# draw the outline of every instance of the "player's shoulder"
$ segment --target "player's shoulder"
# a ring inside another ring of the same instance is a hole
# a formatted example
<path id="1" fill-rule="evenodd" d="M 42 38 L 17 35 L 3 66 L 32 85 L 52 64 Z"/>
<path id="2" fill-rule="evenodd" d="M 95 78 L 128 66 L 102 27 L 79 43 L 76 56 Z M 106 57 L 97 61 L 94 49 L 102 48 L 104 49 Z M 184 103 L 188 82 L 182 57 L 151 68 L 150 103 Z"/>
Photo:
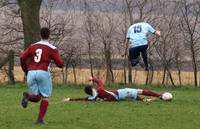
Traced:
<path id="1" fill-rule="evenodd" d="M 128 30 L 132 30 L 134 28 L 135 24 L 132 24 L 128 29 Z"/>
<path id="2" fill-rule="evenodd" d="M 36 43 L 32 45 L 43 45 L 48 47 L 52 49 L 57 49 L 55 46 L 46 41 L 38 41 L 40 42 L 36 42 Z"/>

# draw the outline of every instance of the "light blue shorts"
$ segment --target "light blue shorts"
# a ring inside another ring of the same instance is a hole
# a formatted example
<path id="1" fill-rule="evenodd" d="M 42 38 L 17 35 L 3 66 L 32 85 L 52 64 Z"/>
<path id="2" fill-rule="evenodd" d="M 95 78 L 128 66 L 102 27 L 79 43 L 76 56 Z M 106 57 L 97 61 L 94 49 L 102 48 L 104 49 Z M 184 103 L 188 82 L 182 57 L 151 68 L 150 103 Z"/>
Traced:
<path id="1" fill-rule="evenodd" d="M 29 93 L 36 95 L 42 95 L 43 97 L 47 97 L 51 96 L 52 90 L 52 81 L 50 72 L 41 70 L 30 70 L 32 71 L 28 71 L 27 80 L 28 87 Z"/>
<path id="2" fill-rule="evenodd" d="M 137 89 L 127 88 L 123 88 L 125 89 L 119 89 L 118 92 L 119 100 L 132 99 L 136 99 L 138 94 L 137 91 Z"/>

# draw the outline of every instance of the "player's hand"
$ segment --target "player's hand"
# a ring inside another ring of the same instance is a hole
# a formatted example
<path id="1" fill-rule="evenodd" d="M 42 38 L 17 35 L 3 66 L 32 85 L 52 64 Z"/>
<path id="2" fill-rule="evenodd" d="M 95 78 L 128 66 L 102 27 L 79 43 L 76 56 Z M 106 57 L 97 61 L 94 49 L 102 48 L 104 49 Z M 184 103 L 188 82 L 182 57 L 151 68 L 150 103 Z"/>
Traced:
<path id="1" fill-rule="evenodd" d="M 151 102 L 156 100 L 156 98 L 148 98 L 146 99 L 142 100 L 145 102 Z"/>
<path id="2" fill-rule="evenodd" d="M 161 32 L 158 30 L 154 33 L 159 37 L 161 36 Z"/>
<path id="3" fill-rule="evenodd" d="M 97 101 L 105 101 L 102 99 L 97 97 L 96 100 Z"/>
<path id="4" fill-rule="evenodd" d="M 88 81 L 92 81 L 93 79 L 92 75 L 91 77 L 88 78 Z"/>
<path id="5" fill-rule="evenodd" d="M 70 98 L 65 98 L 64 97 L 63 102 L 69 102 L 70 100 Z"/>

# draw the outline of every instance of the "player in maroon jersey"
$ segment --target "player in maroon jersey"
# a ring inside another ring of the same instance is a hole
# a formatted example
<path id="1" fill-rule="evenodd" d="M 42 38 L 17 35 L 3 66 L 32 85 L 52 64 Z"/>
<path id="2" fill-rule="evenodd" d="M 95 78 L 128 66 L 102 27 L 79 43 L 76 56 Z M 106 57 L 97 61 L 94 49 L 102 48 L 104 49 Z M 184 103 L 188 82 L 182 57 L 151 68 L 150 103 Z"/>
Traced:
<path id="1" fill-rule="evenodd" d="M 28 91 L 23 93 L 22 105 L 25 109 L 27 106 L 29 101 L 34 102 L 39 102 L 40 100 L 40 107 L 38 116 L 37 123 L 42 124 L 44 123 L 44 117 L 47 110 L 48 105 L 49 101 L 48 99 L 51 95 L 52 91 L 52 83 L 50 71 L 49 70 L 51 61 L 52 59 L 59 68 L 63 67 L 63 61 L 61 57 L 57 48 L 49 43 L 50 30 L 47 28 L 42 28 L 40 32 L 42 40 L 38 42 L 33 44 L 29 47 L 21 54 L 20 58 L 21 66 L 27 77 Z"/>
<path id="2" fill-rule="evenodd" d="M 163 94 L 156 93 L 149 90 L 140 89 L 126 88 L 115 90 L 105 90 L 103 85 L 102 81 L 93 77 L 90 77 L 89 80 L 94 82 L 98 85 L 98 89 L 96 93 L 96 89 L 91 86 L 86 86 L 84 90 L 86 94 L 90 95 L 88 97 L 78 98 L 66 98 L 62 101 L 94 101 L 98 100 L 109 101 L 116 101 L 128 99 L 144 101 L 151 101 L 155 99 L 143 99 L 145 98 L 140 96 L 140 95 L 156 97 L 161 98 L 161 95 Z"/>

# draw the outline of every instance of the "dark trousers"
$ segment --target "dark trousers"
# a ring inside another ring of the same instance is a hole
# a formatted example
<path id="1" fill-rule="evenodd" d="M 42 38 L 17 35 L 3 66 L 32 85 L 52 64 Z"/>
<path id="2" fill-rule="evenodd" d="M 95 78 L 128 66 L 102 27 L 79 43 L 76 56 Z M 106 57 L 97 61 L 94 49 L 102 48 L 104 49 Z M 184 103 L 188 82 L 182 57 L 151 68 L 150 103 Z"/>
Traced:
<path id="1" fill-rule="evenodd" d="M 142 46 L 134 47 L 129 49 L 129 55 L 132 66 L 135 66 L 139 63 L 140 57 L 139 58 L 140 54 L 141 53 L 145 67 L 145 69 L 148 69 L 147 53 L 147 51 L 148 45 L 144 45 Z"/>

